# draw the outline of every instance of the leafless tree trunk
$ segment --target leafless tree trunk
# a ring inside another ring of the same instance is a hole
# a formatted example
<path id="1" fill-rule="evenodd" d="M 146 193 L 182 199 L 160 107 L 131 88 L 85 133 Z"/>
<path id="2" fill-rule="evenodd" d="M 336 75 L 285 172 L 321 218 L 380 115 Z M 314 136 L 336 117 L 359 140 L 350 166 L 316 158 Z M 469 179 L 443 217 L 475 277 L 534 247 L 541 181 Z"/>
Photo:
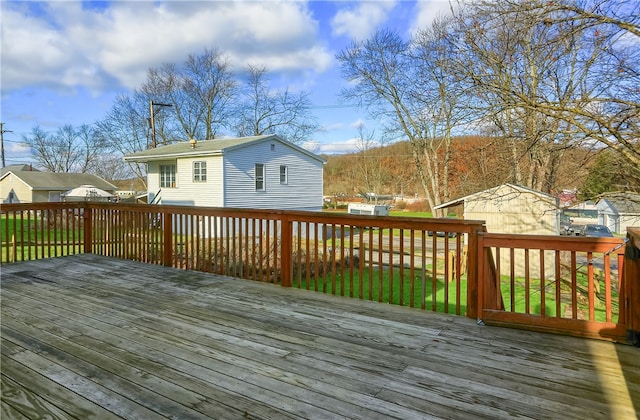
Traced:
<path id="1" fill-rule="evenodd" d="M 218 50 L 205 50 L 201 55 L 190 54 L 181 67 L 174 63 L 166 63 L 158 69 L 150 69 L 146 80 L 141 89 L 150 98 L 173 105 L 172 112 L 179 124 L 183 135 L 188 138 L 205 139 L 214 139 L 221 128 L 230 126 L 233 105 L 237 98 L 237 84 L 233 77 L 229 62 Z"/>
<path id="2" fill-rule="evenodd" d="M 439 45 L 435 34 L 441 33 L 437 27 L 432 34 L 425 32 L 422 37 L 411 43 L 402 41 L 398 34 L 387 31 L 379 31 L 366 41 L 352 44 L 338 55 L 343 75 L 351 83 L 351 87 L 343 91 L 343 97 L 369 109 L 373 116 L 386 122 L 387 133 L 395 138 L 404 138 L 409 140 L 415 167 L 427 201 L 431 208 L 441 203 L 443 198 L 448 197 L 448 168 L 451 133 L 458 121 L 453 117 L 457 106 L 452 95 L 452 82 L 444 66 L 438 67 L 431 61 L 435 58 L 441 65 L 446 48 Z"/>
<path id="3" fill-rule="evenodd" d="M 247 72 L 248 77 L 245 89 L 240 96 L 234 126 L 235 131 L 238 136 L 255 136 L 269 134 L 276 134 L 293 143 L 299 144 L 309 139 L 310 134 L 318 130 L 319 126 L 311 113 L 311 103 L 308 93 L 304 92 L 294 93 L 290 92 L 288 88 L 280 90 L 270 88 L 270 83 L 267 70 L 263 67 L 248 66 Z"/>
<path id="4" fill-rule="evenodd" d="M 358 186 L 359 191 L 363 194 L 367 195 L 368 200 L 372 198 L 369 194 L 373 193 L 374 203 L 378 204 L 378 198 L 383 192 L 382 190 L 385 173 L 382 163 L 381 149 L 384 142 L 375 139 L 375 132 L 371 131 L 367 132 L 362 124 L 358 127 L 357 148 L 359 153 L 354 156 L 354 181 Z"/>

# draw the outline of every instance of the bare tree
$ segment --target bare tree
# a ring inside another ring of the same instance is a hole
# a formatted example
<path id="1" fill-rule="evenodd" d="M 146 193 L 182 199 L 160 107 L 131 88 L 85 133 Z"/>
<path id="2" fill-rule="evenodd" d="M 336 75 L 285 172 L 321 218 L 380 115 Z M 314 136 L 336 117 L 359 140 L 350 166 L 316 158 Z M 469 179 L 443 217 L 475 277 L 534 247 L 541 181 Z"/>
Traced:
<path id="1" fill-rule="evenodd" d="M 456 66 L 451 56 L 455 42 L 455 34 L 450 29 L 453 22 L 450 18 L 438 18 L 428 27 L 418 32 L 412 43 L 411 56 L 417 71 L 416 83 L 411 87 L 410 95 L 416 99 L 426 122 L 427 140 L 424 144 L 420 144 L 421 149 L 430 149 L 423 164 L 431 182 L 432 192 L 437 190 L 436 182 L 440 185 L 441 196 L 444 201 L 449 201 L 451 192 L 450 183 L 451 142 L 455 131 L 468 124 L 472 114 L 468 105 L 469 97 L 464 81 L 465 76 Z"/>
<path id="2" fill-rule="evenodd" d="M 386 172 L 383 167 L 383 159 L 382 152 L 383 142 L 375 139 L 375 131 L 365 131 L 363 123 L 358 126 L 357 142 L 356 146 L 359 152 L 354 155 L 354 164 L 353 168 L 354 174 L 353 180 L 358 186 L 361 192 L 369 199 L 373 198 L 374 203 L 378 203 L 378 197 L 382 192 Z M 372 198 L 369 194 L 374 193 Z"/>
<path id="3" fill-rule="evenodd" d="M 302 92 L 295 94 L 288 89 L 278 90 L 271 88 L 266 67 L 257 67 L 249 65 L 247 69 L 247 82 L 238 107 L 235 131 L 238 136 L 254 136 L 268 134 L 276 134 L 293 143 L 301 143 L 309 138 L 310 134 L 318 130 L 319 126 L 311 114 L 311 103 L 308 93 Z"/>
<path id="4" fill-rule="evenodd" d="M 216 50 L 205 50 L 201 55 L 190 54 L 181 66 L 175 63 L 167 63 L 156 69 L 150 69 L 147 75 L 147 79 L 140 89 L 140 93 L 146 94 L 148 98 L 172 105 L 172 115 L 177 122 L 181 135 L 187 138 L 208 139 L 214 139 L 222 128 L 231 126 L 231 120 L 233 104 L 237 97 L 237 83 L 232 72 L 227 58 Z M 175 127 L 171 127 L 169 119 L 164 122 L 169 124 L 167 132 L 177 134 Z"/>
<path id="5" fill-rule="evenodd" d="M 618 152 L 630 162 L 640 165 L 639 133 L 638 129 L 640 112 L 638 85 L 640 81 L 637 28 L 638 4 L 634 2 L 614 1 L 593 3 L 590 10 L 584 6 L 589 3 L 566 0 L 549 2 L 508 0 L 499 2 L 481 0 L 469 3 L 457 15 L 461 40 L 458 45 L 459 68 L 466 69 L 481 107 L 480 117 L 492 122 L 501 137 L 512 144 L 512 164 L 514 168 L 514 180 L 540 190 L 551 191 L 557 182 L 557 168 L 567 149 L 577 146 L 593 146 L 597 142 Z"/>
<path id="6" fill-rule="evenodd" d="M 23 137 L 23 142 L 29 145 L 32 149 L 39 166 L 51 172 L 62 172 L 85 173 L 90 172 L 97 167 L 99 158 L 104 148 L 104 142 L 98 131 L 86 125 L 75 128 L 70 125 L 65 125 L 52 134 L 44 132 L 40 127 L 34 127 L 31 133 Z"/>
<path id="7" fill-rule="evenodd" d="M 105 118 L 96 124 L 101 134 L 109 148 L 107 153 L 114 153 L 123 155 L 147 149 L 150 144 L 150 132 L 148 124 L 148 116 L 149 110 L 147 96 L 135 90 L 131 96 L 122 95 L 117 98 L 112 108 Z M 144 165 L 129 162 L 128 164 L 131 172 L 141 180 L 145 180 L 146 174 Z"/>
<path id="8" fill-rule="evenodd" d="M 353 44 L 336 56 L 341 65 L 343 77 L 350 81 L 350 87 L 341 92 L 344 98 L 367 108 L 374 117 L 386 123 L 387 134 L 397 138 L 408 138 L 415 167 L 427 201 L 431 208 L 441 203 L 443 198 L 449 198 L 448 181 L 451 133 L 461 121 L 457 116 L 456 92 L 453 84 L 454 79 L 449 73 L 446 64 L 447 47 L 439 44 L 445 25 L 432 28 L 432 32 L 424 32 L 414 41 L 403 41 L 397 33 L 381 30 L 365 41 Z M 443 212 L 435 212 L 440 217 Z"/>

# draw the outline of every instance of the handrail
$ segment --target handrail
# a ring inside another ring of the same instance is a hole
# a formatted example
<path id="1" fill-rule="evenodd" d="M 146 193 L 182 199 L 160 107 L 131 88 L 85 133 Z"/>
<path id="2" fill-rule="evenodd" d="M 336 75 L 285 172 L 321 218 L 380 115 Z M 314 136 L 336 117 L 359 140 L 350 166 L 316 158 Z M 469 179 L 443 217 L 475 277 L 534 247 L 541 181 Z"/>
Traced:
<path id="1" fill-rule="evenodd" d="M 480 304 L 482 308 L 481 319 L 488 324 L 525 328 L 583 336 L 624 341 L 624 334 L 621 309 L 624 299 L 624 292 L 621 287 L 625 248 L 625 240 L 619 237 L 601 238 L 570 237 L 535 235 L 515 235 L 483 233 L 479 237 L 479 255 L 485 255 L 484 281 L 481 287 L 482 295 Z"/>
<path id="2" fill-rule="evenodd" d="M 124 258 L 189 270 L 196 270 L 350 297 L 462 315 L 492 324 L 619 340 L 628 332 L 630 342 L 639 344 L 640 334 L 640 228 L 629 228 L 626 248 L 623 238 L 591 238 L 487 233 L 483 221 L 374 216 L 294 211 L 112 203 L 59 203 L 3 204 L 2 209 L 1 255 L 3 263 L 87 253 Z"/>
<path id="3" fill-rule="evenodd" d="M 483 228 L 483 221 L 371 216 L 297 211 L 87 202 L 83 203 L 6 204 L 1 210 L 11 219 L 11 231 L 21 234 L 2 254 L 5 262 L 89 252 L 191 270 L 198 270 L 335 294 L 477 317 L 477 293 L 478 281 L 474 255 L 477 232 Z M 55 240 L 42 242 L 43 233 Z M 51 225 L 42 226 L 44 220 L 55 222 Z M 64 239 L 68 236 L 73 239 L 69 243 Z M 445 234 L 441 238 L 432 232 Z"/>

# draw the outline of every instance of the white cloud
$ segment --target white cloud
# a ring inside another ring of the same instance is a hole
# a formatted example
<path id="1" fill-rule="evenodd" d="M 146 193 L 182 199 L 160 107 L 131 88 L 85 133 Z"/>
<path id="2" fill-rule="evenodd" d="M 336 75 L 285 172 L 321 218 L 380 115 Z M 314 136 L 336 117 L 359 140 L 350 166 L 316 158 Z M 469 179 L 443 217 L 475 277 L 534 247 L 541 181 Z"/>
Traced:
<path id="1" fill-rule="evenodd" d="M 24 143 L 11 143 L 7 142 L 6 150 L 7 148 L 7 153 L 18 155 L 28 154 L 31 152 L 31 148 L 28 144 Z"/>
<path id="2" fill-rule="evenodd" d="M 303 143 L 301 147 L 313 153 L 319 153 L 321 146 L 319 142 L 314 140 L 311 140 L 304 143 Z"/>
<path id="3" fill-rule="evenodd" d="M 205 49 L 217 49 L 230 58 L 231 64 L 239 68 L 251 63 L 263 65 L 273 72 L 323 72 L 333 61 L 333 54 L 326 49 L 318 39 L 318 24 L 306 8 L 306 3 L 285 1 L 251 2 L 214 1 L 208 2 L 160 2 L 146 1 L 114 2 L 103 8 L 88 8 L 82 2 L 67 1 L 44 4 L 25 2 L 11 3 L 2 1 L 2 67 L 3 91 L 34 85 L 65 89 L 83 86 L 96 90 L 112 87 L 138 87 L 146 75 L 147 70 L 167 62 L 182 63 L 189 53 L 199 54 Z"/>
<path id="4" fill-rule="evenodd" d="M 356 129 L 360 129 L 365 127 L 365 125 L 366 125 L 364 120 L 360 119 L 359 119 L 350 125 L 354 128 Z"/>
<path id="5" fill-rule="evenodd" d="M 349 7 L 341 10 L 334 16 L 332 23 L 333 33 L 336 35 L 346 35 L 355 40 L 363 40 L 370 36 L 382 23 L 388 19 L 388 14 L 396 5 L 396 1 L 364 1 L 357 3 L 357 7 Z"/>
<path id="6" fill-rule="evenodd" d="M 367 143 L 358 137 L 356 138 L 352 138 L 342 142 L 329 143 L 320 145 L 318 153 L 332 154 L 355 153 L 371 147 L 377 147 L 381 145 L 377 142 Z"/>
<path id="7" fill-rule="evenodd" d="M 426 28 L 430 26 L 435 18 L 442 16 L 451 14 L 451 5 L 449 0 L 420 0 L 416 2 L 416 11 L 414 20 L 411 26 L 411 33 L 413 33 L 420 29 Z"/>

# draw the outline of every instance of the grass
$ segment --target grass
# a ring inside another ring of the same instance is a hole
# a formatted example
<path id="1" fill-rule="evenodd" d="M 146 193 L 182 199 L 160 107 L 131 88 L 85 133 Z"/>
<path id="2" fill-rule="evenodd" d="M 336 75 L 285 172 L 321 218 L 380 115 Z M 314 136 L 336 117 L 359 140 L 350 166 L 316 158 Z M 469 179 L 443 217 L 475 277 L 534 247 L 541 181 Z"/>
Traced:
<path id="1" fill-rule="evenodd" d="M 404 211 L 398 210 L 400 211 L 390 211 L 390 216 L 406 217 L 421 218 L 431 218 L 433 217 L 431 212 L 418 212 Z"/>
<path id="2" fill-rule="evenodd" d="M 372 275 L 370 280 L 370 271 L 366 268 L 361 274 L 359 269 L 354 268 L 352 277 L 349 270 L 332 275 L 320 276 L 316 279 L 294 279 L 294 287 L 319 291 L 325 293 L 400 305 L 402 295 L 402 305 L 420 308 L 424 299 L 426 309 L 431 310 L 434 305 L 437 312 L 445 312 L 464 314 L 466 310 L 467 288 L 466 276 L 461 276 L 459 288 L 459 299 L 460 311 L 456 312 L 458 293 L 458 286 L 454 280 L 447 283 L 441 278 L 436 279 L 435 296 L 433 292 L 433 281 L 431 275 L 431 267 L 427 267 L 424 281 L 420 271 L 416 269 L 413 283 L 408 269 L 403 269 L 403 278 L 401 282 L 400 270 L 396 267 L 392 270 L 385 268 L 381 271 L 377 268 L 371 270 Z M 513 297 L 511 293 L 511 281 L 509 276 L 502 276 L 500 286 L 506 312 L 527 313 L 527 297 L 524 285 L 524 278 L 514 278 Z M 529 279 L 529 314 L 540 315 L 542 311 L 540 295 L 540 280 Z M 545 288 L 545 316 L 556 317 L 558 308 L 556 300 L 555 281 L 547 281 Z M 594 314 L 596 321 L 606 322 L 605 303 L 596 297 Z M 566 286 L 562 286 L 562 297 L 559 307 L 562 318 L 570 303 L 567 299 Z M 578 298 L 578 311 L 588 314 L 587 300 L 583 296 Z M 614 319 L 614 323 L 617 319 L 617 293 L 612 292 Z M 578 282 L 580 289 L 587 286 L 587 278 L 579 273 Z"/>
<path id="3" fill-rule="evenodd" d="M 47 221 L 37 217 L 18 219 L 7 219 L 6 215 L 1 215 L 0 220 L 0 241 L 2 242 L 1 259 L 3 263 L 15 260 L 26 260 L 74 254 L 82 251 L 82 244 L 84 232 L 82 228 L 65 229 L 59 222 L 56 227 L 46 227 Z M 15 239 L 16 243 L 15 249 L 12 244 Z"/>
<path id="4" fill-rule="evenodd" d="M 306 279 L 294 278 L 294 287 L 313 290 L 330 294 L 364 299 L 400 305 L 402 299 L 402 306 L 410 306 L 413 297 L 413 307 L 421 307 L 423 300 L 427 309 L 431 309 L 435 303 L 437 312 L 445 312 L 445 305 L 448 313 L 456 313 L 456 282 L 451 282 L 445 287 L 444 279 L 436 279 L 435 287 L 436 291 L 434 296 L 433 291 L 434 284 L 428 267 L 423 281 L 421 270 L 415 269 L 413 283 L 408 269 L 404 269 L 401 281 L 400 269 L 396 267 L 391 270 L 387 268 L 370 270 L 364 269 L 361 274 L 359 269 L 354 268 L 352 277 L 348 269 L 341 273 L 312 279 L 307 283 Z M 466 310 L 466 282 L 461 282 L 460 293 L 460 314 L 464 314 Z"/>

